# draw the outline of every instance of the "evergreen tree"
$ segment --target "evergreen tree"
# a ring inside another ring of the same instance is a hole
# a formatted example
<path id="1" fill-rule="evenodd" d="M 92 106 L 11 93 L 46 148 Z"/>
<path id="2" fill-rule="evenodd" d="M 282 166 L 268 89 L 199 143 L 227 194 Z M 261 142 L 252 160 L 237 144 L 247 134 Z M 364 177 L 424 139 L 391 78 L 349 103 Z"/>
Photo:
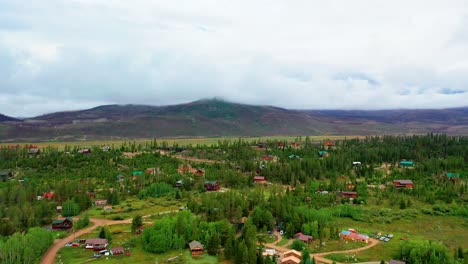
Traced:
<path id="1" fill-rule="evenodd" d="M 136 232 L 143 224 L 142 216 L 140 215 L 135 216 L 132 220 L 132 224 L 131 227 L 132 233 L 136 233 Z"/>

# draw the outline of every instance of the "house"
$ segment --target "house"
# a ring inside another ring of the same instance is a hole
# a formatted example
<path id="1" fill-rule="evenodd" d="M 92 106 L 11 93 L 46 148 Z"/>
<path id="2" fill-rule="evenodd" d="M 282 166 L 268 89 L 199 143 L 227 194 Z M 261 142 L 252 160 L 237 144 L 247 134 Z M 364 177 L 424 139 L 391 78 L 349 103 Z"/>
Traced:
<path id="1" fill-rule="evenodd" d="M 414 166 L 414 162 L 405 160 L 401 160 L 403 161 L 400 161 L 400 166 L 403 167 L 412 167 Z"/>
<path id="2" fill-rule="evenodd" d="M 266 182 L 266 180 L 264 176 L 254 176 L 254 182 L 257 183 L 262 183 Z"/>
<path id="3" fill-rule="evenodd" d="M 361 162 L 359 161 L 355 161 L 351 163 L 354 165 L 352 166 L 357 166 L 361 165 Z"/>
<path id="4" fill-rule="evenodd" d="M 95 251 L 99 251 L 105 249 L 108 245 L 108 241 L 107 239 L 99 238 L 89 238 L 85 240 L 85 248 L 88 249 L 92 249 Z"/>
<path id="5" fill-rule="evenodd" d="M 390 264 L 406 264 L 406 262 L 398 260 L 394 260 L 392 259 L 387 263 Z"/>
<path id="6" fill-rule="evenodd" d="M 54 192 L 47 192 L 43 193 L 43 198 L 46 199 L 51 200 L 53 198 L 54 194 Z"/>
<path id="7" fill-rule="evenodd" d="M 205 170 L 203 169 L 198 169 L 194 168 L 189 164 L 180 164 L 178 168 L 178 172 L 183 175 L 190 173 L 195 175 L 196 176 L 203 177 L 205 174 Z"/>
<path id="8" fill-rule="evenodd" d="M 357 198 L 357 192 L 352 192 L 344 191 L 342 192 L 341 193 L 342 197 L 345 198 Z"/>
<path id="9" fill-rule="evenodd" d="M 285 258 L 293 256 L 299 259 L 301 259 L 302 255 L 301 252 L 299 252 L 295 250 L 288 250 L 290 251 L 286 251 L 283 256 L 283 258 Z"/>
<path id="10" fill-rule="evenodd" d="M 395 187 L 396 188 L 413 189 L 413 184 L 412 180 L 393 180 L 393 183 Z"/>
<path id="11" fill-rule="evenodd" d="M 340 236 L 343 239 L 354 241 L 357 241 L 367 243 L 369 242 L 369 236 L 365 234 L 358 234 L 355 229 L 349 228 L 351 229 L 341 231 Z"/>
<path id="12" fill-rule="evenodd" d="M 62 206 L 57 206 L 56 209 L 57 212 L 60 213 L 62 212 Z M 40 197 L 39 195 L 38 197 Z"/>
<path id="13" fill-rule="evenodd" d="M 281 262 L 281 264 L 300 264 L 301 260 L 301 258 L 297 258 L 296 256 L 291 256 L 289 257 L 283 258 Z"/>
<path id="14" fill-rule="evenodd" d="M 87 148 L 79 150 L 78 149 L 78 154 L 91 154 L 91 149 Z"/>
<path id="15" fill-rule="evenodd" d="M 457 181 L 461 179 L 461 174 L 459 173 L 455 173 L 447 172 L 445 175 L 448 180 Z"/>
<path id="16" fill-rule="evenodd" d="M 306 243 L 310 243 L 313 239 L 313 237 L 308 235 L 306 235 L 301 232 L 300 232 L 296 234 L 295 233 L 295 238 L 302 241 Z"/>
<path id="17" fill-rule="evenodd" d="M 203 254 L 204 250 L 204 246 L 199 242 L 194 240 L 195 241 L 190 242 L 189 245 L 189 246 L 191 253 L 192 256 L 198 256 Z"/>
<path id="18" fill-rule="evenodd" d="M 220 189 L 220 186 L 218 181 L 205 181 L 204 186 L 205 186 L 205 190 L 208 191 L 216 191 Z"/>
<path id="19" fill-rule="evenodd" d="M 110 253 L 113 255 L 122 255 L 124 252 L 124 248 L 122 247 L 118 247 L 110 249 Z"/>
<path id="20" fill-rule="evenodd" d="M 101 200 L 95 200 L 95 206 L 103 206 L 107 205 L 107 200 L 103 199 Z"/>
<path id="21" fill-rule="evenodd" d="M 276 156 L 270 155 L 265 155 L 260 158 L 264 161 L 272 161 L 276 162 L 278 159 Z"/>
<path id="22" fill-rule="evenodd" d="M 101 149 L 102 151 L 107 152 L 111 149 L 110 148 L 109 146 L 103 146 Z"/>
<path id="23" fill-rule="evenodd" d="M 146 174 L 155 175 L 157 170 L 155 169 L 157 168 L 147 168 L 145 171 Z"/>
<path id="24" fill-rule="evenodd" d="M 335 148 L 335 143 L 332 141 L 329 140 L 325 142 L 324 145 L 325 149 L 328 149 Z"/>
<path id="25" fill-rule="evenodd" d="M 63 230 L 65 229 L 69 229 L 73 227 L 73 219 L 70 217 L 68 217 L 64 219 L 54 220 L 52 224 L 52 229 L 56 230 L 59 229 Z"/>
<path id="26" fill-rule="evenodd" d="M 262 254 L 264 257 L 269 256 L 273 257 L 274 256 L 278 256 L 278 254 L 276 250 L 274 249 L 265 248 L 263 252 L 262 253 Z"/>
<path id="27" fill-rule="evenodd" d="M 132 176 L 138 176 L 143 175 L 144 172 L 142 171 L 133 171 L 132 174 Z"/>
<path id="28" fill-rule="evenodd" d="M 175 186 L 178 188 L 182 188 L 183 186 L 183 181 L 182 180 L 178 180 L 178 182 L 177 180 Z"/>
<path id="29" fill-rule="evenodd" d="M 4 181 L 6 181 L 12 177 L 12 173 L 7 171 L 0 171 L 0 181 L 6 182 Z"/>
<path id="30" fill-rule="evenodd" d="M 296 147 L 300 147 L 301 144 L 297 142 L 292 142 L 290 145 L 293 147 L 298 148 Z"/>
<path id="31" fill-rule="evenodd" d="M 365 234 L 359 234 L 353 229 L 347 229 L 349 230 L 344 230 L 340 232 L 339 236 L 343 239 L 354 241 L 365 242 L 363 243 L 368 243 L 369 237 Z"/>
<path id="32" fill-rule="evenodd" d="M 331 155 L 327 152 L 329 151 L 322 150 L 318 152 L 319 157 L 327 157 Z"/>
<path id="33" fill-rule="evenodd" d="M 28 154 L 31 155 L 38 155 L 42 152 L 41 151 L 40 149 L 36 147 L 33 147 L 28 149 Z"/>

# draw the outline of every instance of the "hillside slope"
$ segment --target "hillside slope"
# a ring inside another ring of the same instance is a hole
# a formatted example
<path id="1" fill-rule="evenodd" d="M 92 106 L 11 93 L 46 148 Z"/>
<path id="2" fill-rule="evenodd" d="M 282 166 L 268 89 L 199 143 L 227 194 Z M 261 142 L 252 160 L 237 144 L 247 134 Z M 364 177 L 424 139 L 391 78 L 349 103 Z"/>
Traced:
<path id="1" fill-rule="evenodd" d="M 231 103 L 220 100 L 201 100 L 186 104 L 167 106 L 124 105 L 107 105 L 85 110 L 53 113 L 15 122 L 1 122 L 0 129 L 0 140 L 4 141 L 37 140 L 67 140 L 177 137 L 250 136 L 293 135 L 363 135 L 388 134 L 422 133 L 433 132 L 455 134 L 468 134 L 468 108 L 437 110 L 400 110 L 378 111 L 320 111 L 290 110 L 269 106 L 259 106 Z"/>

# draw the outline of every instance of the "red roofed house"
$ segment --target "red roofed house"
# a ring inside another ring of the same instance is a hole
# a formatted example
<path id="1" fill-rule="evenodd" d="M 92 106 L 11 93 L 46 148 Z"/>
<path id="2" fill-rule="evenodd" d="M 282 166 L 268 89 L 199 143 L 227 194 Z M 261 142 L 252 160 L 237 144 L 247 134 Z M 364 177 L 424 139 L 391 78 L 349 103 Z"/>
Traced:
<path id="1" fill-rule="evenodd" d="M 302 241 L 306 243 L 310 243 L 313 239 L 313 237 L 308 235 L 306 235 L 301 232 L 300 232 L 296 234 L 295 233 L 295 238 Z"/>
<path id="2" fill-rule="evenodd" d="M 43 194 L 43 198 L 45 198 L 49 200 L 51 200 L 53 198 L 54 194 L 54 192 L 49 192 L 48 194 L 47 192 Z"/>
<path id="3" fill-rule="evenodd" d="M 369 237 L 367 235 L 363 234 L 359 234 L 353 229 L 347 229 L 349 230 L 344 230 L 339 234 L 342 239 L 350 240 L 354 241 L 358 241 L 366 243 L 368 243 L 368 241 Z"/>
<path id="4" fill-rule="evenodd" d="M 413 189 L 413 182 L 410 180 L 395 180 L 393 181 L 395 188 L 402 188 L 409 189 Z"/>
<path id="5" fill-rule="evenodd" d="M 254 182 L 257 183 L 262 183 L 266 182 L 266 180 L 264 176 L 255 176 L 254 178 Z"/>
<path id="6" fill-rule="evenodd" d="M 206 190 L 209 191 L 216 191 L 220 189 L 220 186 L 218 181 L 205 181 L 204 185 Z"/>
<path id="7" fill-rule="evenodd" d="M 335 147 L 335 143 L 332 141 L 329 140 L 324 143 L 326 149 L 330 148 L 334 148 Z"/>
<path id="8" fill-rule="evenodd" d="M 120 255 L 124 253 L 124 248 L 122 247 L 115 247 L 117 248 L 112 248 L 110 251 L 112 255 Z"/>
<path id="9" fill-rule="evenodd" d="M 88 249 L 92 249 L 96 251 L 98 251 L 102 250 L 106 248 L 108 244 L 108 240 L 107 239 L 97 238 L 89 238 L 85 240 L 85 248 Z"/>
<path id="10" fill-rule="evenodd" d="M 341 193 L 343 198 L 357 198 L 357 192 L 343 192 Z"/>

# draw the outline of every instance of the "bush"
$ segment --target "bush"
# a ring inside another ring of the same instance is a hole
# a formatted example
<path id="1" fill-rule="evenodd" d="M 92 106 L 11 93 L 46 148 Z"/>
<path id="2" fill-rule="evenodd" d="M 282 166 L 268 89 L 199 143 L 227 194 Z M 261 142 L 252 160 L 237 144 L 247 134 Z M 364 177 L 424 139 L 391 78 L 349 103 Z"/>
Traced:
<path id="1" fill-rule="evenodd" d="M 298 251 L 302 251 L 306 246 L 306 245 L 303 241 L 299 240 L 295 239 L 297 240 L 294 240 L 291 246 L 291 248 Z"/>

